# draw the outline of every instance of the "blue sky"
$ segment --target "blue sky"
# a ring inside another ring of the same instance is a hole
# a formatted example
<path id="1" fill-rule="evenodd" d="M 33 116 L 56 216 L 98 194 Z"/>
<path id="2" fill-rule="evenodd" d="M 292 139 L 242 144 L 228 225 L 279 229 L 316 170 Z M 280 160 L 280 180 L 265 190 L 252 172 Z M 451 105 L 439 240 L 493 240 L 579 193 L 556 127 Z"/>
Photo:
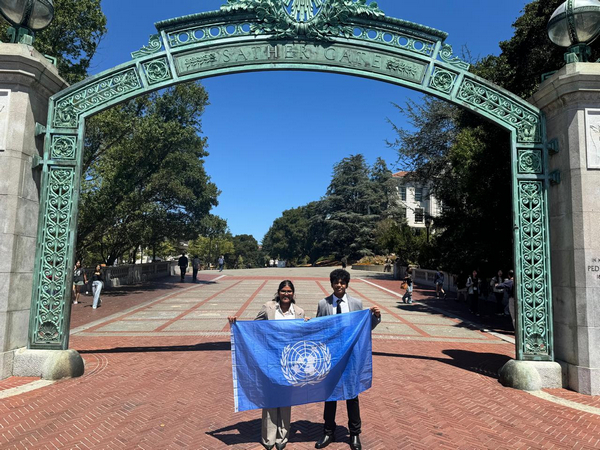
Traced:
<path id="1" fill-rule="evenodd" d="M 272 223 L 285 210 L 303 205 L 323 197 L 331 178 L 333 165 L 350 154 L 362 153 L 370 164 L 378 157 L 385 159 L 392 170 L 396 170 L 397 154 L 386 145 L 386 140 L 394 140 L 394 134 L 386 118 L 401 126 L 405 120 L 392 105 L 420 98 L 421 94 L 407 89 L 369 80 L 341 75 L 306 72 L 262 72 L 224 76 L 202 81 L 209 94 L 210 104 L 203 118 L 203 134 L 208 137 L 210 155 L 206 159 L 206 171 L 220 190 L 219 205 L 213 212 L 227 220 L 232 234 L 251 234 L 260 242 Z M 474 58 L 499 53 L 498 43 L 512 36 L 512 24 L 529 1 L 523 0 L 429 0 L 425 1 L 379 0 L 378 4 L 387 16 L 408 20 L 445 31 L 449 34 L 446 42 L 454 47 L 455 54 L 460 54 L 463 46 L 467 47 Z M 147 44 L 149 35 L 156 33 L 154 22 L 189 14 L 217 10 L 227 0 L 102 0 L 102 6 L 108 20 L 108 31 L 92 63 L 91 74 L 96 74 L 130 60 L 130 53 Z"/>

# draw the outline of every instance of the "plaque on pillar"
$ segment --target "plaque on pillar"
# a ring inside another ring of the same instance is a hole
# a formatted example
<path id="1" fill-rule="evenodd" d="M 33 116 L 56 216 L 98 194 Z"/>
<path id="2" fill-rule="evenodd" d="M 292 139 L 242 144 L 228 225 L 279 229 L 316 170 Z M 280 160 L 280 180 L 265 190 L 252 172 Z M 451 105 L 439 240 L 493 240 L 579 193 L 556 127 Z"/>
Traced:
<path id="1" fill-rule="evenodd" d="M 587 165 L 587 169 L 600 169 L 600 109 L 585 108 L 585 115 L 586 139 Z"/>
<path id="2" fill-rule="evenodd" d="M 9 99 L 10 91 L 6 90 L 0 90 L 0 152 L 7 150 L 7 141 L 8 127 L 9 111 L 8 113 L 9 105 Z"/>

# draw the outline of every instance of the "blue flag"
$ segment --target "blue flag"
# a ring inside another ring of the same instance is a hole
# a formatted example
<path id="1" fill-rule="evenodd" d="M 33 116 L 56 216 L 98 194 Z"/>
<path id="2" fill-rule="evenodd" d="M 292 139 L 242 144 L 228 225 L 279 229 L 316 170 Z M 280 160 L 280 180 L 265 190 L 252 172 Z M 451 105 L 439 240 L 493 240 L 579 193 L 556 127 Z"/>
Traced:
<path id="1" fill-rule="evenodd" d="M 235 411 L 288 406 L 319 402 L 351 399 L 372 386 L 371 311 L 365 310 L 356 312 L 321 317 L 308 320 L 268 320 L 236 322 L 231 329 L 231 339 Z"/>

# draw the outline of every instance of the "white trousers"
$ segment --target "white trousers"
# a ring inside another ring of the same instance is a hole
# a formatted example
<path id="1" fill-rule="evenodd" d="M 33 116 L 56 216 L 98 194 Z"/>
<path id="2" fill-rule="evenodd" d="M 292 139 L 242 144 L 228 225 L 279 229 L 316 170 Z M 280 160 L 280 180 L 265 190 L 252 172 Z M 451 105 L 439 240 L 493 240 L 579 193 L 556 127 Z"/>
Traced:
<path id="1" fill-rule="evenodd" d="M 266 446 L 273 446 L 276 444 L 283 444 L 287 443 L 290 429 L 291 419 L 291 407 L 278 407 L 280 408 L 263 409 L 262 418 L 262 443 Z"/>

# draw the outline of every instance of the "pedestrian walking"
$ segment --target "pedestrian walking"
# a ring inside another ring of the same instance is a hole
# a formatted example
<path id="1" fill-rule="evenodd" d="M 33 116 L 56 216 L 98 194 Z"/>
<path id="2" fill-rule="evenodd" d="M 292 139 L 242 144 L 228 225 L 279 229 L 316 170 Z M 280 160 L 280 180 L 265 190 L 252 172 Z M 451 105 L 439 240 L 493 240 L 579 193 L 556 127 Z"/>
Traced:
<path id="1" fill-rule="evenodd" d="M 508 279 L 502 283 L 497 286 L 500 287 L 507 292 L 508 296 L 508 304 L 509 312 L 513 325 L 513 327 L 516 331 L 515 316 L 515 305 L 514 282 L 514 271 L 509 269 L 508 274 Z"/>
<path id="2" fill-rule="evenodd" d="M 405 290 L 405 292 L 402 298 L 403 302 L 405 303 L 412 304 L 413 302 L 412 298 L 413 286 L 412 273 L 412 269 L 409 268 L 407 272 L 406 276 L 403 280 L 403 282 L 402 286 Z"/>
<path id="3" fill-rule="evenodd" d="M 197 281 L 197 276 L 200 265 L 200 261 L 198 255 L 194 255 L 193 259 L 192 260 L 193 280 L 194 282 Z"/>
<path id="4" fill-rule="evenodd" d="M 444 278 L 444 274 L 439 268 L 436 272 L 434 280 L 436 288 L 436 298 L 441 298 L 446 299 L 446 293 L 444 289 L 443 290 Z"/>
<path id="5" fill-rule="evenodd" d="M 503 271 L 498 269 L 497 275 L 492 278 L 490 282 L 490 287 L 492 291 L 495 298 L 496 305 L 496 309 L 495 311 L 496 315 L 504 315 L 504 288 L 500 285 L 504 282 L 503 275 Z"/>
<path id="6" fill-rule="evenodd" d="M 333 293 L 319 302 L 317 312 L 317 317 L 346 313 L 354 311 L 361 311 L 363 308 L 362 302 L 358 299 L 351 297 L 346 293 L 350 279 L 350 275 L 345 269 L 336 269 L 330 273 L 330 281 Z M 360 415 L 359 398 L 358 397 L 346 401 L 348 420 L 348 429 L 350 433 L 350 447 L 354 450 L 362 450 L 360 438 L 362 424 Z M 337 405 L 336 401 L 325 402 L 324 409 L 324 436 L 315 444 L 315 448 L 320 449 L 324 448 L 336 440 L 334 435 L 337 423 L 335 421 Z M 371 329 L 375 328 L 381 321 L 381 314 L 377 305 L 370 308 L 372 316 Z"/>
<path id="7" fill-rule="evenodd" d="M 104 278 L 101 264 L 96 266 L 91 278 L 92 282 L 93 301 L 92 308 L 96 309 L 101 306 L 101 297 L 100 299 L 101 292 L 104 286 Z"/>
<path id="8" fill-rule="evenodd" d="M 219 272 L 222 272 L 224 267 L 224 257 L 222 254 L 218 259 Z"/>
<path id="9" fill-rule="evenodd" d="M 468 277 L 464 270 L 460 270 L 460 272 L 456 279 L 457 292 L 457 296 L 456 301 L 461 301 L 468 302 L 467 295 L 467 291 L 466 284 Z"/>
<path id="10" fill-rule="evenodd" d="M 261 441 L 262 445 L 268 450 L 275 448 L 280 450 L 285 448 L 289 439 L 291 424 L 291 407 L 287 407 L 267 408 L 263 409 L 262 414 Z M 306 321 L 304 310 L 295 304 L 295 289 L 293 283 L 289 280 L 285 280 L 280 283 L 277 292 L 273 300 L 263 305 L 255 320 L 283 320 L 300 319 L 304 318 Z M 231 325 L 236 322 L 238 316 L 227 317 Z"/>
<path id="11" fill-rule="evenodd" d="M 347 257 L 345 256 L 344 255 L 341 259 L 342 268 L 345 269 L 346 269 L 348 261 Z"/>
<path id="12" fill-rule="evenodd" d="M 185 274 L 186 274 L 189 262 L 187 257 L 185 256 L 185 252 L 183 252 L 181 256 L 178 260 L 178 265 L 180 269 L 181 282 L 183 282 L 185 278 Z"/>
<path id="13" fill-rule="evenodd" d="M 467 279 L 466 286 L 468 294 L 468 299 L 469 307 L 472 313 L 479 316 L 479 312 L 478 305 L 480 289 L 480 280 L 478 276 L 477 270 L 473 270 L 471 276 Z"/>
<path id="14" fill-rule="evenodd" d="M 81 261 L 77 260 L 74 267 L 73 278 L 73 304 L 78 304 L 82 288 L 87 282 L 87 277 L 83 268 L 82 269 Z"/>

